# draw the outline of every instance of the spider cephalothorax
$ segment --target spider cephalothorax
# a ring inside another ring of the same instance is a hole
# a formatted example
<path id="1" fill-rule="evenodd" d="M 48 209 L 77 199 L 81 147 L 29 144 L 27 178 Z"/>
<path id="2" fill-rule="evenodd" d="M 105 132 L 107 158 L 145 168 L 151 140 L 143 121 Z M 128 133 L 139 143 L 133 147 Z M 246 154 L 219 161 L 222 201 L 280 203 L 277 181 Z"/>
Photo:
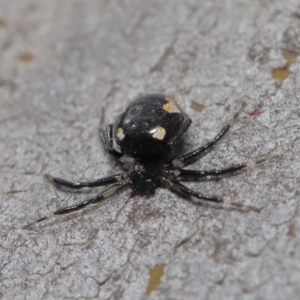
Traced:
<path id="1" fill-rule="evenodd" d="M 100 130 L 100 136 L 107 152 L 123 163 L 125 172 L 87 182 L 74 183 L 46 174 L 46 178 L 56 185 L 72 189 L 90 188 L 110 184 L 109 187 L 96 196 L 74 205 L 59 209 L 45 217 L 31 223 L 27 227 L 56 215 L 64 214 L 81 209 L 90 204 L 94 204 L 111 196 L 120 189 L 124 187 L 130 187 L 134 193 L 145 194 L 152 194 L 159 187 L 163 187 L 180 194 L 198 204 L 204 203 L 196 201 L 193 197 L 206 201 L 214 202 L 230 208 L 235 208 L 245 211 L 251 210 L 258 211 L 255 207 L 232 202 L 227 199 L 216 196 L 209 196 L 193 190 L 179 182 L 184 181 L 205 181 L 217 179 L 222 175 L 233 173 L 254 164 L 261 163 L 267 159 L 261 159 L 237 164 L 223 169 L 201 170 L 187 170 L 183 168 L 204 156 L 228 131 L 242 110 L 235 114 L 234 118 L 227 123 L 213 140 L 189 153 L 176 157 L 175 152 L 176 146 L 190 125 L 191 120 L 176 103 L 172 98 L 159 94 L 151 94 L 137 98 L 118 116 L 113 124 L 108 125 L 104 131 Z"/>

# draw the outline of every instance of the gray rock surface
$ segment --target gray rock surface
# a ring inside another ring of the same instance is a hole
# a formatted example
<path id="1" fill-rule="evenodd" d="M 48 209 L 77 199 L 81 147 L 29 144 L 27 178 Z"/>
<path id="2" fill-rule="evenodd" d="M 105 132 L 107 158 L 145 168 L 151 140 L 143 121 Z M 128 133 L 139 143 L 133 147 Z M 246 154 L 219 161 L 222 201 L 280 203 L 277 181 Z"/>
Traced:
<path id="1" fill-rule="evenodd" d="M 300 299 L 300 235 L 299 188 L 300 122 L 300 61 L 296 57 L 300 50 L 300 8 L 298 0 L 282 0 L 248 1 L 244 0 L 184 1 L 122 1 L 0 0 L 0 241 L 0 299 L 202 299 Z M 268 155 L 276 158 L 272 161 L 216 182 L 189 184 L 193 188 L 208 193 L 231 197 L 234 201 L 264 207 L 260 213 L 243 213 L 194 205 L 162 188 L 151 198 L 138 197 L 129 198 L 129 190 L 82 211 L 50 220 L 28 230 L 20 229 L 27 223 L 66 205 L 81 201 L 98 192 L 70 193 L 58 190 L 43 179 L 43 174 L 48 173 L 75 181 L 95 178 L 116 172 L 120 168 L 104 151 L 99 142 L 98 129 L 103 109 L 105 109 L 104 122 L 109 123 L 123 106 L 138 95 L 150 92 L 160 92 L 173 95 L 193 120 L 186 142 L 186 149 L 192 149 L 210 140 L 233 115 L 244 101 L 247 105 L 231 132 L 215 149 L 191 168 L 215 168 Z M 161 265 L 163 270 L 154 290 L 147 288 L 156 265 Z M 201 113 L 191 109 L 192 100 L 205 106 Z M 277 80 L 278 75 L 287 75 L 285 80 Z M 260 115 L 250 115 L 255 109 L 259 109 Z"/>

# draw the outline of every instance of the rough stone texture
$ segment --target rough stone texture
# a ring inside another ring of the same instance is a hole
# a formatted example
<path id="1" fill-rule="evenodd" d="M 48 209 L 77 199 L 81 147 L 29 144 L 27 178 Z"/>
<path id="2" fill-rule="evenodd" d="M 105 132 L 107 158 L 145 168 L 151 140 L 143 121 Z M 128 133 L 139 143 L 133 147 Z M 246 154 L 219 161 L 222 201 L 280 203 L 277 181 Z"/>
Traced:
<path id="1" fill-rule="evenodd" d="M 300 49 L 300 8 L 298 0 L 266 0 L 162 1 L 0 0 L 0 190 L 0 225 L 1 233 L 0 256 L 0 299 L 265 299 L 300 299 L 300 255 L 299 168 L 300 66 L 299 59 L 289 66 L 289 76 L 283 83 L 272 78 L 272 70 L 287 65 L 282 50 L 298 53 Z M 192 168 L 209 168 L 223 166 L 267 155 L 277 157 L 273 161 L 217 182 L 195 183 L 189 185 L 206 193 L 230 196 L 233 200 L 265 208 L 259 213 L 243 213 L 196 206 L 165 190 L 158 190 L 154 198 L 130 197 L 129 190 L 83 211 L 48 221 L 29 230 L 20 229 L 23 225 L 60 207 L 83 200 L 97 192 L 69 193 L 56 189 L 43 179 L 43 174 L 48 173 L 72 180 L 90 179 L 117 172 L 119 166 L 102 150 L 97 133 L 102 111 L 105 107 L 104 123 L 112 122 L 115 114 L 130 100 L 148 91 L 172 94 L 193 120 L 185 148 L 192 149 L 211 139 L 239 108 L 242 101 L 248 104 L 229 135 L 215 149 Z M 158 264 L 166 264 L 160 284 L 150 295 L 146 295 L 151 270 Z M 205 106 L 201 113 L 190 109 L 193 100 Z M 257 117 L 250 114 L 257 107 L 261 111 Z"/>

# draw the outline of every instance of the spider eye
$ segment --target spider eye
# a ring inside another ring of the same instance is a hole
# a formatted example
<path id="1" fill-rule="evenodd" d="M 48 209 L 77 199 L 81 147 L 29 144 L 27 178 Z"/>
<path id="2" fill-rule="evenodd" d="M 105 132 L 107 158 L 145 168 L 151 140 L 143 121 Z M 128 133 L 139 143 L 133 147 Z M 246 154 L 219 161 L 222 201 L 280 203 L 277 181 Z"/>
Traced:
<path id="1" fill-rule="evenodd" d="M 139 106 L 135 106 L 131 109 L 130 114 L 133 115 L 137 115 L 141 113 L 141 107 Z"/>
<path id="2" fill-rule="evenodd" d="M 145 112 L 146 115 L 149 116 L 154 116 L 156 114 L 157 110 L 158 109 L 154 106 L 150 106 L 149 108 L 148 106 Z"/>

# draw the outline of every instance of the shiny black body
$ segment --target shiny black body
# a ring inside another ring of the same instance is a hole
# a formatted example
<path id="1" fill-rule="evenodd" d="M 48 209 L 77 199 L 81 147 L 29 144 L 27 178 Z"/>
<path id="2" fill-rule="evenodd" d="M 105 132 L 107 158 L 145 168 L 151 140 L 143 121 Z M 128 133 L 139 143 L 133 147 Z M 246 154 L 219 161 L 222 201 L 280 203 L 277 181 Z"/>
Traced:
<path id="1" fill-rule="evenodd" d="M 119 146 L 122 153 L 132 157 L 144 160 L 167 161 L 172 158 L 174 151 L 174 146 L 182 137 L 185 132 L 191 124 L 191 120 L 178 106 L 171 98 L 158 94 L 150 94 L 142 97 L 132 102 L 121 115 L 118 116 L 113 126 L 113 138 Z M 154 138 L 153 134 L 156 128 L 160 128 L 164 136 L 159 138 Z M 124 137 L 123 139 L 118 138 L 117 130 L 122 129 Z"/>
<path id="2" fill-rule="evenodd" d="M 184 186 L 180 181 L 210 181 L 218 178 L 222 175 L 230 174 L 245 168 L 253 163 L 241 163 L 223 169 L 201 170 L 189 170 L 183 169 L 208 153 L 214 146 L 228 131 L 242 110 L 235 114 L 234 118 L 227 123 L 213 140 L 195 150 L 175 158 L 174 150 L 191 123 L 190 119 L 176 103 L 172 98 L 159 94 L 151 94 L 139 98 L 131 103 L 116 119 L 114 123 L 107 126 L 105 131 L 100 130 L 100 136 L 108 153 L 115 157 L 123 164 L 124 172 L 87 182 L 70 182 L 61 178 L 46 175 L 47 179 L 57 186 L 72 189 L 92 188 L 107 185 L 111 185 L 96 196 L 74 205 L 60 209 L 25 226 L 30 226 L 54 216 L 64 214 L 81 209 L 88 205 L 97 203 L 111 196 L 119 190 L 125 187 L 130 187 L 134 194 L 152 194 L 159 187 L 163 187 L 180 194 L 198 204 L 204 204 L 190 197 L 192 196 L 202 200 L 218 203 L 230 208 L 235 208 L 243 210 L 257 210 L 255 207 L 234 203 L 217 196 L 208 196 Z M 254 160 L 254 164 L 262 162 L 266 159 Z"/>

